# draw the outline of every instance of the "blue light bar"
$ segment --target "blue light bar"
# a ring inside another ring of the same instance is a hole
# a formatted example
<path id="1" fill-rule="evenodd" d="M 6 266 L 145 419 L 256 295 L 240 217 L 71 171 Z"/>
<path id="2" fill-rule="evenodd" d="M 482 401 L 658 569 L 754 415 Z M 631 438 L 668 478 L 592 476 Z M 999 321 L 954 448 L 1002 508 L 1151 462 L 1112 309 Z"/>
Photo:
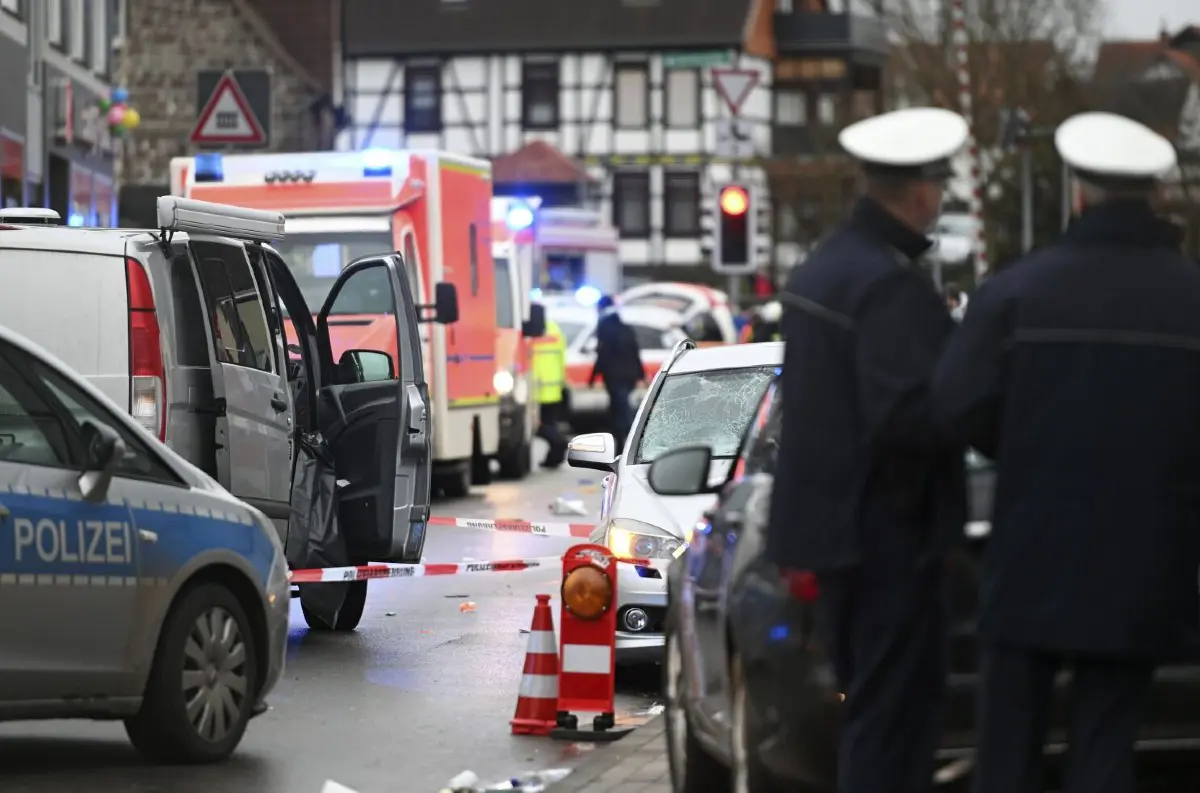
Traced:
<path id="1" fill-rule="evenodd" d="M 364 177 L 372 177 L 391 176 L 393 158 L 391 152 L 385 149 L 373 148 L 364 150 L 362 154 L 364 169 Z"/>
<path id="2" fill-rule="evenodd" d="M 193 175 L 194 181 L 198 183 L 209 182 L 223 182 L 223 161 L 221 153 L 202 153 L 196 155 L 194 159 L 194 171 Z"/>
<path id="3" fill-rule="evenodd" d="M 523 202 L 514 202 L 507 211 L 506 216 L 506 223 L 509 229 L 515 231 L 520 231 L 528 228 L 532 226 L 534 221 L 534 213 L 531 207 L 527 204 Z"/>
<path id="4" fill-rule="evenodd" d="M 593 306 L 597 305 L 602 295 L 599 289 L 589 285 L 585 285 L 578 288 L 575 293 L 576 300 L 581 304 L 585 306 Z"/>
<path id="5" fill-rule="evenodd" d="M 71 227 L 84 227 L 84 217 L 82 214 L 75 212 L 71 212 L 68 217 L 67 225 Z"/>

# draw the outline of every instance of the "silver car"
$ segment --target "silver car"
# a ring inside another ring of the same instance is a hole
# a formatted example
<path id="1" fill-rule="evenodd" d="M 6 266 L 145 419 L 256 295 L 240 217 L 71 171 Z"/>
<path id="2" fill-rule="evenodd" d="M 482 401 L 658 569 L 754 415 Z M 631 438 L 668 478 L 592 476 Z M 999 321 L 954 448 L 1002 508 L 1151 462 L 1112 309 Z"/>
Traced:
<path id="1" fill-rule="evenodd" d="M 688 340 L 677 346 L 656 377 L 637 416 L 624 450 L 617 450 L 611 433 L 576 436 L 567 451 L 570 466 L 611 472 L 604 480 L 601 516 L 590 541 L 608 546 L 619 557 L 649 560 L 649 566 L 618 565 L 616 659 L 623 663 L 657 660 L 662 653 L 667 602 L 665 571 L 690 540 L 691 532 L 715 498 L 711 495 L 665 497 L 653 494 L 646 479 L 652 460 L 676 447 L 701 444 L 713 448 L 712 481 L 724 481 L 759 402 L 783 359 L 783 343 L 744 344 L 699 348 Z"/>
<path id="2" fill-rule="evenodd" d="M 122 719 L 134 746 L 149 759 L 168 762 L 210 762 L 226 758 L 239 743 L 251 717 L 266 710 L 265 699 L 283 672 L 287 637 L 289 594 L 287 567 L 278 535 L 267 516 L 237 499 L 161 443 L 96 388 L 44 350 L 0 326 L 0 637 L 0 720 L 63 718 Z"/>

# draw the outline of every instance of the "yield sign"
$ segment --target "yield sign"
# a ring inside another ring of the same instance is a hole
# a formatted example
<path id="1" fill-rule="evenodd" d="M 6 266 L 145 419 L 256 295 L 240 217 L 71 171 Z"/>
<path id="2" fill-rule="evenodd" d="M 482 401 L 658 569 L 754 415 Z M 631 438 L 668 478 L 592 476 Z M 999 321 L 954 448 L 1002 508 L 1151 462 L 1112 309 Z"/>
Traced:
<path id="1" fill-rule="evenodd" d="M 196 125 L 189 140 L 195 144 L 266 144 L 266 135 L 237 81 L 232 73 L 226 72 L 218 82 L 201 112 Z"/>
<path id="2" fill-rule="evenodd" d="M 727 105 L 732 113 L 736 115 L 754 87 L 758 83 L 759 75 L 756 71 L 743 69 L 713 68 L 712 73 L 715 88 Z"/>

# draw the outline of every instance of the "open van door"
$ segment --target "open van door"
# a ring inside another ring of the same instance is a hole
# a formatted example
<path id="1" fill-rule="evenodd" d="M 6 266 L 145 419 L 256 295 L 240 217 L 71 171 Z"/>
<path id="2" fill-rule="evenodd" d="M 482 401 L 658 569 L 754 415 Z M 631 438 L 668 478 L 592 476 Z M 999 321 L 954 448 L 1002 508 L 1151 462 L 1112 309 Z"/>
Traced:
<path id="1" fill-rule="evenodd" d="M 348 265 L 337 279 L 317 317 L 316 328 L 321 383 L 317 395 L 317 422 L 334 455 L 338 481 L 339 523 L 352 564 L 370 561 L 419 562 L 423 548 L 431 494 L 431 452 L 428 399 L 418 327 L 418 312 L 401 259 L 395 254 L 362 257 Z M 378 349 L 348 349 L 337 362 L 333 358 L 329 329 L 329 316 L 350 313 L 393 317 L 397 360 Z"/>

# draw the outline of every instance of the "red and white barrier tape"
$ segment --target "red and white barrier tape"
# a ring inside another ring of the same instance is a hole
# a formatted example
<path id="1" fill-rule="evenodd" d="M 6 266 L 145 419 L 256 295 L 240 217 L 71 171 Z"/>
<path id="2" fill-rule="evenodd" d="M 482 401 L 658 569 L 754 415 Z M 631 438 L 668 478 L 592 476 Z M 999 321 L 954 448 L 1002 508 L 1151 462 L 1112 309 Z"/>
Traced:
<path id="1" fill-rule="evenodd" d="M 587 539 L 595 528 L 595 524 L 575 523 L 556 523 L 536 522 L 514 519 L 505 519 L 493 520 L 478 518 L 460 518 L 433 516 L 428 519 L 429 526 L 448 526 L 497 532 L 529 534 L 539 536 Z"/>
<path id="2" fill-rule="evenodd" d="M 496 573 L 517 572 L 545 567 L 558 568 L 561 564 L 561 557 L 544 557 L 524 560 L 502 560 L 487 562 L 435 563 L 415 564 L 380 563 L 348 567 L 293 570 L 290 574 L 291 584 L 329 582 L 345 582 L 395 578 L 410 578 L 482 573 Z"/>

